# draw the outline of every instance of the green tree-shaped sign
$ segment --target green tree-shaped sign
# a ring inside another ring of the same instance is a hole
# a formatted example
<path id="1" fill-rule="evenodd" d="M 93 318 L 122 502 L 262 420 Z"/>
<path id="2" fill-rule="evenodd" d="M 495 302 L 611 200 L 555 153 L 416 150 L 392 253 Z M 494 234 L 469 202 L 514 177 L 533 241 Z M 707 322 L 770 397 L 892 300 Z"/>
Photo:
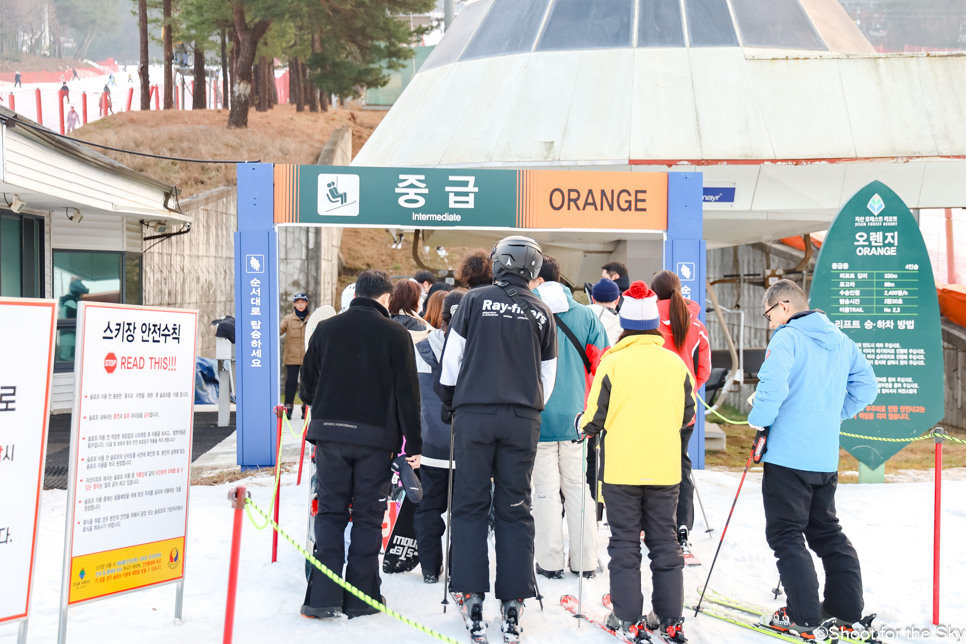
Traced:
<path id="1" fill-rule="evenodd" d="M 832 321 L 858 345 L 875 371 L 880 392 L 873 404 L 842 425 L 842 433 L 899 439 L 919 436 L 944 417 L 943 360 L 939 306 L 931 265 L 918 225 L 902 199 L 883 183 L 876 181 L 859 190 L 837 215 L 821 249 L 810 293 L 810 307 L 824 310 Z M 902 449 L 907 443 L 874 441 L 841 436 L 841 446 L 872 470 L 878 467 Z"/>

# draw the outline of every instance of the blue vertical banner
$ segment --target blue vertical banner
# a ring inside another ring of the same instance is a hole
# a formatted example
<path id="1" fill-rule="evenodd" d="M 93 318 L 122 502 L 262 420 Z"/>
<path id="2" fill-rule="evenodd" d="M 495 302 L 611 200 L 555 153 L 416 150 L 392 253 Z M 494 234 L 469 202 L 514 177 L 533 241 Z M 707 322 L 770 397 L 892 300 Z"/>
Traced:
<path id="1" fill-rule="evenodd" d="M 238 231 L 234 234 L 235 268 L 236 368 L 237 382 L 236 411 L 237 461 L 243 470 L 274 466 L 277 453 L 277 418 L 272 410 L 280 401 L 280 362 L 277 235 L 274 229 L 274 184 L 272 164 L 238 164 L 237 168 L 238 202 Z"/>
<path id="2" fill-rule="evenodd" d="M 703 218 L 702 205 L 704 197 L 702 173 L 668 173 L 668 193 L 667 234 L 664 250 L 664 268 L 677 274 L 681 282 L 683 295 L 699 304 L 701 321 L 705 322 L 706 274 L 706 243 L 703 238 Z M 705 456 L 704 407 L 699 401 L 696 408 L 696 421 L 688 450 L 694 469 L 705 469 Z M 698 394 L 706 400 L 703 386 Z"/>

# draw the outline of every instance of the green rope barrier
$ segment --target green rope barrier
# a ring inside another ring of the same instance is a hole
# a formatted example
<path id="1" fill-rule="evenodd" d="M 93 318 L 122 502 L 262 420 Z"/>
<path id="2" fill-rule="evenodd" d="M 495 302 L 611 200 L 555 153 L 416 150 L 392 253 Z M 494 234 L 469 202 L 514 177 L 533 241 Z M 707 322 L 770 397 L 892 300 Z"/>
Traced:
<path id="1" fill-rule="evenodd" d="M 287 541 L 314 566 L 331 580 L 370 606 L 395 618 L 403 623 L 416 629 L 423 633 L 448 644 L 462 644 L 456 640 L 435 631 L 389 608 L 384 604 L 373 599 L 329 569 L 315 558 L 285 532 L 260 508 L 249 497 L 245 505 L 247 511 L 250 506 L 265 519 L 266 525 L 271 524 L 274 530 Z"/>
<path id="2" fill-rule="evenodd" d="M 917 437 L 905 439 L 866 436 L 844 432 L 840 432 L 841 436 L 865 440 L 885 442 L 908 443 L 930 439 L 937 435 L 935 430 L 931 430 L 924 435 Z M 725 422 L 734 425 L 748 425 L 748 421 L 738 421 L 726 418 L 711 407 L 701 396 L 696 394 L 696 396 L 701 403 L 716 416 Z M 941 434 L 943 440 L 948 440 L 957 443 L 966 445 L 966 441 L 945 434 Z"/>
<path id="3" fill-rule="evenodd" d="M 929 439 L 933 437 L 933 432 L 931 431 L 922 436 L 911 438 L 897 438 L 875 437 L 853 434 L 845 432 L 840 432 L 841 437 L 842 436 L 859 439 L 883 442 L 908 443 Z"/>
<path id="4" fill-rule="evenodd" d="M 737 421 L 729 419 L 725 417 L 712 408 L 699 394 L 695 394 L 698 399 L 702 404 L 716 416 L 720 419 L 727 423 L 734 425 L 748 425 L 748 421 Z"/>

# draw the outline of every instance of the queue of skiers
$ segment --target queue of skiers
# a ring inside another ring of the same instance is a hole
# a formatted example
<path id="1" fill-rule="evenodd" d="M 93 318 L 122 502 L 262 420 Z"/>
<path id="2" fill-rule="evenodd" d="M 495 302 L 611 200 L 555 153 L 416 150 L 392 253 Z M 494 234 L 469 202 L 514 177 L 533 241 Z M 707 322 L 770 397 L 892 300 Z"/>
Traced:
<path id="1" fill-rule="evenodd" d="M 368 596 L 383 601 L 378 557 L 393 457 L 402 452 L 420 475 L 423 491 L 413 521 L 424 582 L 447 584 L 474 642 L 485 642 L 484 595 L 492 590 L 499 603 L 504 641 L 517 642 L 523 629 L 524 601 L 537 595 L 537 574 L 557 580 L 569 573 L 591 578 L 602 570 L 598 560 L 598 502 L 603 502 L 611 533 L 607 564 L 613 610 L 604 625 L 628 641 L 648 641 L 647 632 L 659 632 L 666 641 L 684 643 L 684 559 L 693 522 L 693 485 L 687 448 L 698 407 L 695 396 L 710 374 L 710 346 L 697 304 L 684 299 L 677 275 L 661 270 L 648 284 L 630 280 L 622 263 L 607 264 L 592 291 L 594 305 L 580 305 L 561 281 L 560 266 L 531 239 L 515 235 L 465 257 L 455 277 L 470 288 L 438 292 L 431 272 L 393 283 L 385 273 L 369 269 L 360 274 L 339 315 L 318 324 L 301 365 L 300 398 L 313 409 L 306 439 L 316 445 L 318 508 L 314 556 Z M 774 330 L 749 423 L 770 429 L 763 484 L 768 540 L 777 557 L 789 604 L 774 615 L 768 626 L 807 638 L 819 626 L 847 629 L 863 623 L 859 558 L 838 525 L 834 510 L 839 424 L 871 403 L 877 393 L 874 374 L 859 350 L 821 311 L 809 311 L 805 294 L 794 283 L 782 279 L 764 294 L 765 315 Z M 368 615 L 376 610 L 313 569 L 300 614 L 312 618 Z M 651 560 L 652 598 L 647 609 L 641 589 L 641 537 Z M 804 539 L 826 565 L 825 603 L 819 603 L 817 582 Z M 488 542 L 491 521 L 495 522 L 496 575 L 491 588 Z M 351 514 L 353 525 L 347 552 L 343 536 Z M 564 545 L 563 520 L 568 523 L 569 549 Z M 449 512 L 449 543 L 444 543 Z"/>

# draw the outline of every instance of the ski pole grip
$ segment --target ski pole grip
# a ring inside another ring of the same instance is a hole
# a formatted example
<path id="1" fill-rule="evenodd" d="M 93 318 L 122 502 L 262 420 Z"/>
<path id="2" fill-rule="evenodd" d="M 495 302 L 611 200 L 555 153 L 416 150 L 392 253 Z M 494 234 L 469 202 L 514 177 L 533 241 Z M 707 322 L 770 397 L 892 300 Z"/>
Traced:
<path id="1" fill-rule="evenodd" d="M 761 461 L 767 450 L 767 440 L 770 428 L 770 427 L 759 428 L 756 434 L 754 442 L 752 461 L 758 465 Z"/>

